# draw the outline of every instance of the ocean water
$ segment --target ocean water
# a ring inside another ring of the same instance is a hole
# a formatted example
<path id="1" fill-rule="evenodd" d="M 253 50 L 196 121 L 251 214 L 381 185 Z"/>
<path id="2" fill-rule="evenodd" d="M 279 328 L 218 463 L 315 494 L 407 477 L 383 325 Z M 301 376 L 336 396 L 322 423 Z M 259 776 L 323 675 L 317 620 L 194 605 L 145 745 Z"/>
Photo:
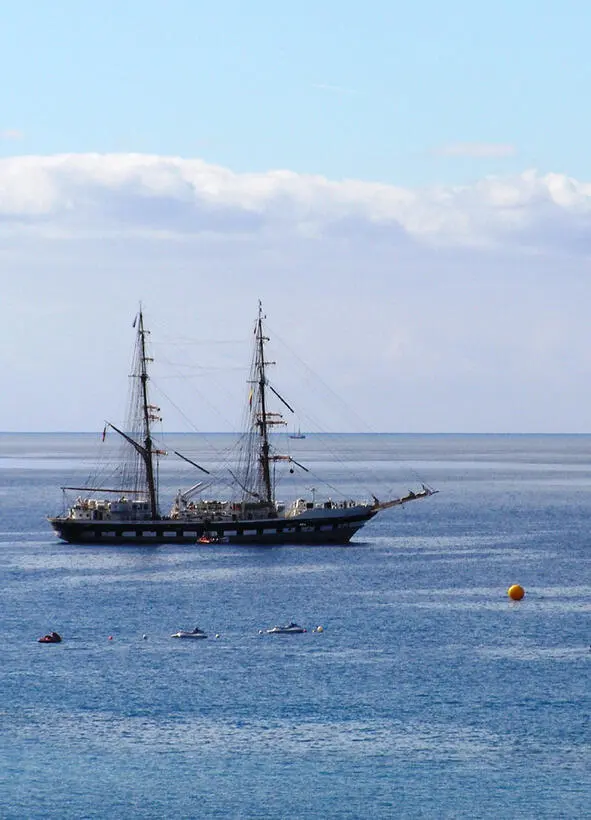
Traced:
<path id="1" fill-rule="evenodd" d="M 591 812 L 591 436 L 346 436 L 343 461 L 321 455 L 316 437 L 296 442 L 298 460 L 314 467 L 308 485 L 323 473 L 349 495 L 358 479 L 379 496 L 395 485 L 403 491 L 421 479 L 441 490 L 435 497 L 378 515 L 347 547 L 317 548 L 150 547 L 75 547 L 57 541 L 44 517 L 61 509 L 60 485 L 84 480 L 96 448 L 96 437 L 81 435 L 4 435 L 0 435 L 0 539 L 2 632 L 0 755 L 0 818 L 430 818 L 581 818 Z M 260 636 L 259 629 L 292 619 L 324 632 L 290 636 Z M 181 467 L 167 464 L 160 477 L 164 497 L 191 481 Z M 170 633 L 198 625 L 210 633 L 207 641 L 174 641 Z M 65 637 L 61 645 L 39 645 L 35 639 L 53 628 Z M 514 582 L 526 587 L 525 600 L 511 603 L 505 591 Z M 205 461 L 212 444 L 196 436 L 188 443 Z"/>

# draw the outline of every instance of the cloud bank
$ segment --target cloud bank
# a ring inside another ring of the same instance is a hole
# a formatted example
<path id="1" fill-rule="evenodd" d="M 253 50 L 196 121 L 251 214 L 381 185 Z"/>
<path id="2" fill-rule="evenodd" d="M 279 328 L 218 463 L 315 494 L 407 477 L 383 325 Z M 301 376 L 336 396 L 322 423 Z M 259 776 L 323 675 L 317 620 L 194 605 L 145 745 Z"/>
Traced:
<path id="1" fill-rule="evenodd" d="M 591 429 L 591 345 L 589 341 L 591 184 L 556 174 L 526 173 L 480 180 L 471 185 L 414 189 L 356 180 L 334 180 L 291 172 L 239 173 L 195 159 L 138 155 L 64 155 L 0 159 L 0 269 L 2 273 L 3 320 L 0 324 L 4 394 L 0 409 L 0 430 L 101 430 L 105 419 L 123 418 L 133 314 L 142 300 L 155 344 L 155 379 L 201 430 L 237 429 L 245 395 L 252 321 L 260 297 L 269 317 L 275 385 L 297 408 L 302 427 L 336 430 L 503 432 L 585 431 Z M 303 361 L 351 408 L 352 414 L 339 418 L 336 407 L 328 415 L 317 382 L 308 382 Z M 167 429 L 185 429 L 181 424 L 166 413 Z M 182 351 L 178 337 L 194 339 Z M 305 384 L 295 383 L 299 367 Z"/>
<path id="2" fill-rule="evenodd" d="M 346 238 L 366 234 L 379 241 L 455 247 L 516 247 L 531 250 L 588 252 L 591 226 L 591 184 L 559 174 L 527 171 L 515 176 L 485 178 L 470 185 L 415 189 L 358 180 L 334 180 L 280 170 L 261 173 L 239 173 L 195 159 L 140 155 L 89 155 L 29 156 L 0 159 L 0 230 L 5 234 L 25 231 L 48 237 L 145 235 L 180 238 L 205 234 L 239 238 L 264 235 Z"/>

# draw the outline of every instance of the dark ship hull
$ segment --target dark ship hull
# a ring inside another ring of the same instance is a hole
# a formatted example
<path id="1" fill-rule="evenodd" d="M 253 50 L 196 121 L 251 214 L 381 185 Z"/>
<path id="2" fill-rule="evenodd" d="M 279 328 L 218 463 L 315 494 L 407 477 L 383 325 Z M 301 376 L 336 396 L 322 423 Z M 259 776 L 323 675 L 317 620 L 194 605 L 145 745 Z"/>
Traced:
<path id="1" fill-rule="evenodd" d="M 217 546 L 221 544 L 266 546 L 281 545 L 346 545 L 355 533 L 379 511 L 369 506 L 366 512 L 327 518 L 300 516 L 296 519 L 267 519 L 225 522 L 207 522 L 163 518 L 151 521 L 79 521 L 64 517 L 49 518 L 49 522 L 59 537 L 64 541 L 75 544 L 110 545 L 132 545 L 185 544 Z M 197 543 L 204 538 L 208 540 Z"/>

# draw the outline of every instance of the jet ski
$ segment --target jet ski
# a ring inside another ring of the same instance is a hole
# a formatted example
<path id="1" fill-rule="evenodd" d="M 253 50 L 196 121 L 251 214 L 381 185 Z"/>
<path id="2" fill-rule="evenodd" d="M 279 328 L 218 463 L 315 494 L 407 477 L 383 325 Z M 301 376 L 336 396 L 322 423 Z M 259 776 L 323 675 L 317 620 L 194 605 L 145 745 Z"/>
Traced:
<path id="1" fill-rule="evenodd" d="M 281 626 L 277 626 L 260 632 L 262 634 L 298 634 L 305 633 L 307 630 L 293 622 L 289 622 L 291 623 Z"/>
<path id="2" fill-rule="evenodd" d="M 49 633 L 38 639 L 38 642 L 43 643 L 59 643 L 63 640 L 57 632 L 53 631 Z"/>
<path id="3" fill-rule="evenodd" d="M 176 638 L 202 639 L 207 638 L 207 634 L 202 630 L 196 626 L 192 631 L 188 631 L 180 630 L 177 632 L 172 634 L 171 637 Z"/>

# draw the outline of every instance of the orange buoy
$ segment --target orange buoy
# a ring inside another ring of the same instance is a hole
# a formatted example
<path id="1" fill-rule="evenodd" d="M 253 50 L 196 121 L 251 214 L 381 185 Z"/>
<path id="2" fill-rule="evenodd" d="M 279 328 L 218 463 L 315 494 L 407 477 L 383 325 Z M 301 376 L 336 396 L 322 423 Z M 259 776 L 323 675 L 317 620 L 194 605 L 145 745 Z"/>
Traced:
<path id="1" fill-rule="evenodd" d="M 525 590 L 522 586 L 518 584 L 513 584 L 515 585 L 510 586 L 507 592 L 508 595 L 511 600 L 516 601 L 522 600 L 525 594 Z"/>

